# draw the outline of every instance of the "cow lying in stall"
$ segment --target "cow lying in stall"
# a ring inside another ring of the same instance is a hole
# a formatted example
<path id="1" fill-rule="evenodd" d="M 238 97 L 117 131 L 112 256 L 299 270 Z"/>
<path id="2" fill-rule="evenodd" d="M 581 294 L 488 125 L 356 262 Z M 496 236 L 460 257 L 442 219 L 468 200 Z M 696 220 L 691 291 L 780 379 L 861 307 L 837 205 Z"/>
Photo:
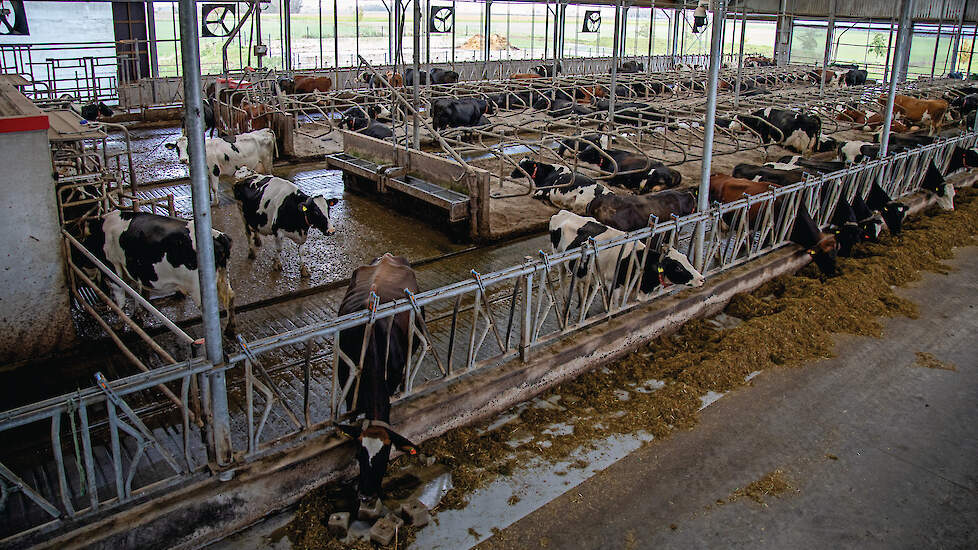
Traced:
<path id="1" fill-rule="evenodd" d="M 690 287 L 702 286 L 705 279 L 691 264 L 686 256 L 668 245 L 659 250 L 646 251 L 645 243 L 637 241 L 599 251 L 596 260 L 603 284 L 611 283 L 612 302 L 619 301 L 628 275 L 633 274 L 641 263 L 642 271 L 637 290 L 637 298 L 641 301 L 647 301 L 657 289 L 674 284 L 680 284 Z M 582 216 L 566 210 L 562 210 L 550 218 L 549 228 L 553 253 L 558 253 L 582 247 L 592 239 L 596 242 L 611 240 L 622 236 L 627 233 L 603 224 L 594 218 Z M 566 264 L 578 282 L 577 293 L 582 302 L 586 294 L 587 263 L 571 261 Z M 637 255 L 634 264 L 631 257 L 633 252 Z"/>
<path id="2" fill-rule="evenodd" d="M 327 92 L 331 90 L 333 84 L 331 78 L 325 76 L 307 75 L 296 74 L 293 78 L 284 77 L 279 79 L 278 83 L 283 92 L 290 95 L 295 94 L 306 94 L 318 92 Z"/>
<path id="3" fill-rule="evenodd" d="M 271 175 L 258 174 L 248 168 L 242 167 L 235 172 L 234 197 L 238 202 L 245 226 L 245 233 L 249 243 L 249 260 L 256 257 L 255 248 L 261 246 L 261 236 L 275 236 L 276 252 L 272 270 L 282 271 L 281 254 L 283 237 L 296 242 L 301 277 L 309 277 L 310 273 L 302 258 L 302 248 L 307 239 L 310 228 L 316 228 L 326 236 L 334 235 L 335 229 L 330 219 L 330 208 L 339 202 L 336 198 L 326 198 L 320 194 L 311 198 L 290 181 Z"/>
<path id="4" fill-rule="evenodd" d="M 836 272 L 836 260 L 838 245 L 834 234 L 823 232 L 816 225 L 807 209 L 803 205 L 798 208 L 789 240 L 805 249 L 816 264 L 821 272 L 828 276 L 833 276 Z M 757 195 L 779 187 L 765 182 L 756 182 L 723 174 L 712 174 L 710 180 L 710 200 L 725 203 L 734 202 L 746 195 Z M 754 224 L 763 204 L 759 201 L 751 206 L 748 211 L 748 219 Z M 779 208 L 779 203 L 776 199 L 770 208 Z"/>
<path id="5" fill-rule="evenodd" d="M 495 107 L 492 102 L 477 98 L 453 99 L 444 98 L 433 101 L 431 107 L 431 114 L 433 126 L 436 131 L 451 127 L 470 127 L 486 125 L 490 122 L 485 115 L 495 114 Z"/>
<path id="6" fill-rule="evenodd" d="M 123 212 L 115 209 L 101 219 L 90 219 L 85 226 L 81 243 L 99 260 L 123 279 L 133 283 L 137 292 L 163 295 L 178 292 L 190 297 L 200 309 L 201 301 L 194 221 L 163 216 L 142 212 Z M 227 312 L 228 320 L 224 334 L 230 337 L 234 333 L 233 310 L 233 292 L 229 278 L 228 267 L 232 243 L 230 237 L 212 228 L 219 303 Z M 76 250 L 72 248 L 73 260 L 92 277 L 100 274 L 92 263 Z M 126 304 L 126 293 L 119 287 L 109 282 L 115 303 L 121 308 Z"/>
<path id="7" fill-rule="evenodd" d="M 728 126 L 730 130 L 736 132 L 749 129 L 758 134 L 763 144 L 775 143 L 804 154 L 812 152 L 815 147 L 817 139 L 821 134 L 821 120 L 818 116 L 769 107 L 754 112 L 748 116 L 738 115 L 735 121 Z"/>
<path id="8" fill-rule="evenodd" d="M 575 144 L 579 148 L 578 157 L 581 161 L 596 165 L 605 172 L 613 172 L 617 169 L 617 173 L 607 183 L 635 190 L 640 193 L 661 191 L 679 186 L 682 179 L 680 173 L 660 162 L 651 160 L 644 154 L 609 148 L 605 145 L 597 145 L 608 140 L 603 136 L 595 135 L 577 139 L 573 138 L 561 141 L 556 152 L 563 157 L 565 152 L 574 150 Z"/>
<path id="9" fill-rule="evenodd" d="M 338 336 L 342 353 L 356 364 L 363 357 L 359 382 L 352 381 L 350 366 L 342 358 L 337 362 L 337 378 L 342 388 L 348 388 L 345 403 L 348 411 L 355 415 L 356 424 L 338 424 L 339 429 L 358 443 L 356 458 L 359 466 L 358 485 L 358 501 L 361 508 L 380 508 L 377 500 L 383 497 L 382 483 L 386 473 L 392 447 L 412 455 L 416 454 L 416 446 L 407 439 L 394 431 L 390 424 L 390 399 L 402 386 L 409 350 L 420 348 L 409 344 L 410 313 L 403 312 L 386 319 L 379 319 L 368 331 L 363 324 L 339 331 Z M 338 311 L 338 317 L 372 307 L 374 294 L 381 304 L 405 298 L 405 290 L 416 293 L 419 289 L 415 273 L 405 258 L 388 253 L 365 266 L 360 266 L 354 271 Z"/>
<path id="10" fill-rule="evenodd" d="M 211 203 L 215 206 L 219 201 L 219 179 L 221 175 L 231 176 L 239 167 L 246 167 L 260 173 L 272 172 L 276 141 L 274 133 L 267 128 L 235 136 L 205 140 L 205 154 L 208 171 Z M 166 143 L 165 148 L 176 150 L 180 163 L 189 165 L 188 140 L 186 136 L 182 136 L 173 143 Z"/>
<path id="11" fill-rule="evenodd" d="M 548 200 L 559 208 L 571 210 L 580 215 L 593 216 L 601 222 L 622 231 L 633 231 L 647 226 L 651 215 L 662 221 L 668 220 L 672 215 L 680 216 L 692 213 L 696 206 L 695 197 L 687 191 L 668 190 L 646 195 L 616 195 L 606 187 L 583 175 L 574 173 L 562 166 L 555 166 L 524 158 L 510 176 L 517 178 L 529 175 L 535 186 L 534 198 Z"/>

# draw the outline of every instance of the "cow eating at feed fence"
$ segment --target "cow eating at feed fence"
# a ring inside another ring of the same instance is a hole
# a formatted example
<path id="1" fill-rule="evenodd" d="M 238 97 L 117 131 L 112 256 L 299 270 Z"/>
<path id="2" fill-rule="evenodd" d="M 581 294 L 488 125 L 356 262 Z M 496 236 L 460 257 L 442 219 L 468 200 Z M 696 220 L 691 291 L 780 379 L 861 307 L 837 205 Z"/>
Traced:
<path id="1" fill-rule="evenodd" d="M 246 167 L 257 172 L 272 172 L 276 142 L 275 135 L 269 128 L 259 130 L 235 136 L 205 140 L 205 155 L 209 181 L 211 204 L 216 205 L 219 201 L 219 178 L 223 175 L 231 176 L 239 167 Z M 173 143 L 165 143 L 166 148 L 176 150 L 180 163 L 189 165 L 189 142 L 187 136 L 182 136 Z"/>
<path id="2" fill-rule="evenodd" d="M 638 263 L 631 260 L 630 255 L 634 250 L 638 262 L 644 261 L 642 274 L 638 286 L 638 299 L 643 301 L 648 299 L 657 288 L 677 284 L 693 287 L 702 286 L 705 279 L 691 264 L 686 256 L 667 244 L 658 250 L 645 251 L 645 244 L 639 240 L 598 251 L 597 264 L 603 283 L 612 285 L 611 292 L 621 294 L 628 275 L 638 269 Z M 552 248 L 555 253 L 578 248 L 588 243 L 592 238 L 597 242 L 609 240 L 624 236 L 624 232 L 600 223 L 594 218 L 581 216 L 572 212 L 563 210 L 551 217 L 549 226 Z M 576 261 L 567 262 L 568 269 L 574 271 L 579 284 L 583 286 L 588 266 L 583 262 L 575 266 Z M 584 295 L 584 289 L 578 286 L 579 297 Z"/>
<path id="3" fill-rule="evenodd" d="M 190 296 L 199 309 L 201 302 L 194 221 L 163 216 L 142 212 L 125 212 L 114 210 L 101 219 L 90 220 L 85 227 L 81 242 L 94 256 L 125 280 L 132 282 L 140 293 L 147 291 L 161 295 L 177 292 Z M 225 331 L 226 336 L 233 334 L 233 291 L 229 280 L 228 265 L 232 243 L 230 237 L 219 231 L 212 229 L 219 302 L 228 312 L 228 321 Z M 73 257 L 78 266 L 90 273 L 96 274 L 94 265 L 73 249 Z M 120 308 L 126 303 L 126 294 L 121 288 L 110 283 L 115 301 Z"/>
<path id="4" fill-rule="evenodd" d="M 255 248 L 261 246 L 261 236 L 275 236 L 276 252 L 273 269 L 277 271 L 282 269 L 281 257 L 282 239 L 288 238 L 297 244 L 301 277 L 309 277 L 309 272 L 302 256 L 302 248 L 307 239 L 310 228 L 317 228 L 326 236 L 333 235 L 336 231 L 330 219 L 330 209 L 338 203 L 338 199 L 319 196 L 310 197 L 290 181 L 271 175 L 258 174 L 247 168 L 239 168 L 234 175 L 236 181 L 233 187 L 234 195 L 239 204 L 249 244 L 249 258 L 253 259 L 256 255 Z"/>
<path id="5" fill-rule="evenodd" d="M 408 355 L 411 316 L 409 312 L 402 312 L 390 317 L 378 319 L 369 329 L 362 324 L 339 331 L 340 351 L 355 364 L 362 358 L 359 382 L 350 381 L 351 368 L 343 359 L 339 359 L 337 374 L 340 384 L 350 388 L 345 400 L 347 409 L 355 415 L 363 414 L 363 419 L 354 424 L 339 424 L 339 429 L 359 443 L 356 456 L 359 465 L 358 496 L 361 506 L 368 506 L 382 496 L 382 485 L 392 447 L 409 454 L 416 454 L 415 445 L 392 429 L 390 422 L 390 398 L 402 384 Z M 374 296 L 382 303 L 405 298 L 405 290 L 419 292 L 415 273 L 405 258 L 388 253 L 365 266 L 358 267 L 352 275 L 338 312 L 339 316 L 360 311 L 372 306 Z"/>

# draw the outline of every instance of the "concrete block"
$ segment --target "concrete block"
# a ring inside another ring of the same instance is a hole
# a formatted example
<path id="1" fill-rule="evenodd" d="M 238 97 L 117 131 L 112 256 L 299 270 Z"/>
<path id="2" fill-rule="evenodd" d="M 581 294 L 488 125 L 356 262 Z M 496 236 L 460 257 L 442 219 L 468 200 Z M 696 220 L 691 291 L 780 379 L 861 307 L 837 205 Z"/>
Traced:
<path id="1" fill-rule="evenodd" d="M 402 517 L 409 522 L 412 526 L 420 527 L 428 524 L 430 520 L 430 515 L 428 510 L 418 499 L 402 504 L 400 512 Z"/>
<path id="2" fill-rule="evenodd" d="M 385 519 L 386 519 L 392 522 L 392 523 L 396 528 L 400 528 L 404 526 L 404 520 L 395 514 L 391 513 L 387 515 L 386 514 Z"/>
<path id="3" fill-rule="evenodd" d="M 378 498 L 370 505 L 368 505 L 361 503 L 358 510 L 358 519 L 369 521 L 379 518 L 382 514 L 382 504 L 380 499 Z"/>
<path id="4" fill-rule="evenodd" d="M 327 527 L 329 532 L 338 538 L 344 538 L 347 534 L 350 524 L 350 512 L 338 512 L 330 515 Z"/>
<path id="5" fill-rule="evenodd" d="M 389 518 L 385 517 L 378 520 L 373 526 L 370 531 L 370 540 L 382 546 L 390 544 L 395 534 L 396 528 L 394 523 Z"/>

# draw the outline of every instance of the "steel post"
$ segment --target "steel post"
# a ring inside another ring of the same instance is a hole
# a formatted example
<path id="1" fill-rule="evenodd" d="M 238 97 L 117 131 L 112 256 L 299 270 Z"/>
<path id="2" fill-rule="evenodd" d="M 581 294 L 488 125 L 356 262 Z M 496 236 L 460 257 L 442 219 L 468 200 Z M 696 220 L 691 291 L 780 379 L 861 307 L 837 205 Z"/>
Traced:
<path id="1" fill-rule="evenodd" d="M 938 20 L 938 29 L 935 41 L 934 54 L 933 52 L 932 62 L 931 79 L 935 78 L 936 64 L 943 25 L 943 22 L 945 14 L 947 0 L 942 0 L 939 19 Z"/>
<path id="2" fill-rule="evenodd" d="M 616 98 L 617 69 L 619 58 L 619 44 L 621 25 L 621 17 L 622 13 L 621 4 L 621 0 L 616 0 L 615 5 L 615 17 L 613 35 L 613 44 L 610 87 L 609 108 L 608 121 L 612 128 L 614 127 L 614 117 Z"/>
<path id="3" fill-rule="evenodd" d="M 889 33 L 887 50 L 887 54 L 884 67 L 883 78 L 885 84 L 889 79 L 890 67 L 890 63 L 892 54 L 893 46 L 893 31 L 895 18 L 891 18 Z"/>
<path id="4" fill-rule="evenodd" d="M 676 7 L 674 15 L 672 38 L 672 42 L 670 50 L 670 68 L 674 67 L 676 63 L 677 48 L 679 44 L 680 29 L 681 9 L 677 8 Z"/>
<path id="5" fill-rule="evenodd" d="M 334 0 L 333 5 L 333 21 L 334 43 L 334 89 L 338 89 L 340 87 L 339 76 L 339 66 L 340 64 L 338 42 L 338 13 L 337 0 Z"/>
<path id="6" fill-rule="evenodd" d="M 911 39 L 910 15 L 913 8 L 913 0 L 902 0 L 896 45 L 891 76 L 888 87 L 887 102 L 885 110 L 882 131 L 880 138 L 880 157 L 886 157 L 888 150 L 889 135 L 892 123 L 892 117 L 897 84 L 900 67 L 904 64 L 910 48 L 905 47 L 907 42 Z"/>
<path id="7" fill-rule="evenodd" d="M 655 33 L 655 2 L 653 0 L 650 9 L 650 15 L 649 36 L 647 56 L 647 62 L 646 73 L 651 73 Z"/>
<path id="8" fill-rule="evenodd" d="M 735 107 L 739 107 L 739 103 L 741 88 L 743 67 L 744 55 L 744 48 L 746 24 L 746 6 L 741 5 L 742 13 L 741 28 L 737 71 L 735 87 L 735 94 L 734 103 Z"/>
<path id="9" fill-rule="evenodd" d="M 488 78 L 488 66 L 490 54 L 491 9 L 492 0 L 486 0 L 485 5 L 484 37 L 484 59 L 483 78 Z"/>
<path id="10" fill-rule="evenodd" d="M 968 0 L 962 0 L 960 12 L 958 17 L 954 36 L 951 47 L 949 70 L 952 71 L 957 71 L 957 61 L 959 53 L 961 37 L 963 30 L 963 23 L 965 11 L 967 8 Z"/>
<path id="11" fill-rule="evenodd" d="M 179 0 L 180 34 L 184 89 L 185 129 L 189 144 L 188 149 L 201 301 L 202 319 L 205 338 L 205 350 L 208 361 L 216 365 L 223 363 L 223 354 L 212 229 L 209 183 L 205 154 L 203 110 L 201 95 L 201 80 L 196 3 L 192 0 Z M 214 460 L 223 467 L 231 462 L 231 440 L 225 378 L 223 370 L 210 375 L 210 393 L 211 407 L 207 414 L 209 422 L 209 441 Z"/>
<path id="12" fill-rule="evenodd" d="M 706 117 L 704 131 L 703 156 L 701 170 L 701 178 L 698 195 L 698 211 L 704 212 L 709 210 L 709 188 L 716 113 L 717 91 L 722 52 L 721 31 L 725 18 L 726 0 L 717 0 L 713 16 L 711 43 L 709 83 L 707 89 Z M 704 259 L 705 222 L 698 221 L 695 230 L 694 263 L 696 269 L 702 271 Z"/>
<path id="13" fill-rule="evenodd" d="M 824 54 L 822 69 L 822 73 L 819 84 L 819 96 L 824 95 L 824 90 L 826 78 L 826 74 L 830 61 L 832 43 L 837 5 L 836 0 L 830 0 L 830 10 L 828 15 L 828 19 L 826 33 L 826 39 Z"/>
<path id="14" fill-rule="evenodd" d="M 420 0 L 413 0 L 414 7 L 413 28 L 413 60 L 414 70 L 412 106 L 414 111 L 412 115 L 413 137 L 413 147 L 420 150 L 420 130 L 418 120 L 419 98 L 420 64 L 420 25 L 421 13 Z"/>
<path id="15" fill-rule="evenodd" d="M 147 1 L 145 7 L 147 30 L 147 44 L 150 61 L 150 76 L 154 78 L 159 77 L 159 66 L 158 49 L 156 28 L 155 15 L 155 9 L 152 1 Z"/>

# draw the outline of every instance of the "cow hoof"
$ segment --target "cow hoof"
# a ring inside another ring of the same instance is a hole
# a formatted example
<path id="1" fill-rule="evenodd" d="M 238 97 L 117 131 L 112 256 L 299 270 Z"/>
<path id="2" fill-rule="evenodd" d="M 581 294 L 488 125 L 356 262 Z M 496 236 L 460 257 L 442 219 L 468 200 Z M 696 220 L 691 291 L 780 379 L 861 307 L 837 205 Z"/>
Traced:
<path id="1" fill-rule="evenodd" d="M 303 278 L 308 278 L 311 276 L 310 271 L 306 265 L 302 264 L 300 267 L 300 276 Z"/>

